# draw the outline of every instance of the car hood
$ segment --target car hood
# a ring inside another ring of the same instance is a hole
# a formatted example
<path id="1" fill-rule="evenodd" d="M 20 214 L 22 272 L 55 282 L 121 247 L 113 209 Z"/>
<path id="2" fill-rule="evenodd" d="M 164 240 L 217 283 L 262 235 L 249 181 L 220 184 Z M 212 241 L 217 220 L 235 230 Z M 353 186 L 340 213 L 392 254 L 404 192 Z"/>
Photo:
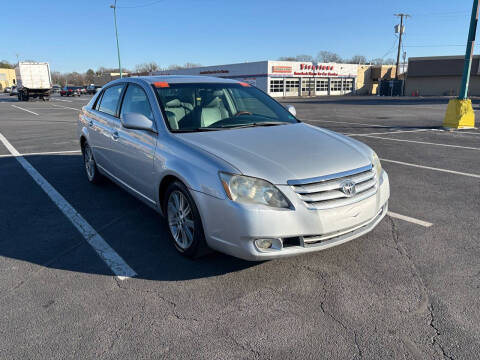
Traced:
<path id="1" fill-rule="evenodd" d="M 350 170 L 371 164 L 371 151 L 367 146 L 345 136 L 323 129 L 302 123 L 265 127 L 255 127 L 206 132 L 185 133 L 176 135 L 181 139 L 214 155 L 226 161 L 239 170 L 242 174 L 267 180 L 275 184 L 286 184 L 288 180 L 294 180 L 312 178 Z"/>

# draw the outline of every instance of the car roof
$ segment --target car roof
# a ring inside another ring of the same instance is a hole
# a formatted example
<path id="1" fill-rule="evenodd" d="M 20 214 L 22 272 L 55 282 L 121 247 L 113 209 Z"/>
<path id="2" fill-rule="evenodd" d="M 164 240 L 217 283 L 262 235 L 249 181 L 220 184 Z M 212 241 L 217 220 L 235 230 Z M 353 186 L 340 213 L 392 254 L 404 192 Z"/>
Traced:
<path id="1" fill-rule="evenodd" d="M 170 83 L 174 84 L 175 83 L 233 83 L 238 83 L 238 81 L 230 79 L 226 79 L 217 77 L 206 76 L 178 75 L 161 75 L 157 76 L 146 76 L 132 77 L 132 79 L 135 78 L 141 79 L 151 84 L 155 82 L 161 81 Z"/>

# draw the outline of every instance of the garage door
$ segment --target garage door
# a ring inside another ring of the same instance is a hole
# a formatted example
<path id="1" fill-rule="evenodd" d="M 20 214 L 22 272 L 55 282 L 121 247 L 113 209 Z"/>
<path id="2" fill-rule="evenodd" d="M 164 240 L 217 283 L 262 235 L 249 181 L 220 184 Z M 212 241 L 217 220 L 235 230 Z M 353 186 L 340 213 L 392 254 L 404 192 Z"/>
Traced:
<path id="1" fill-rule="evenodd" d="M 328 78 L 319 78 L 317 79 L 316 80 L 316 95 L 322 96 L 327 95 L 328 95 Z"/>

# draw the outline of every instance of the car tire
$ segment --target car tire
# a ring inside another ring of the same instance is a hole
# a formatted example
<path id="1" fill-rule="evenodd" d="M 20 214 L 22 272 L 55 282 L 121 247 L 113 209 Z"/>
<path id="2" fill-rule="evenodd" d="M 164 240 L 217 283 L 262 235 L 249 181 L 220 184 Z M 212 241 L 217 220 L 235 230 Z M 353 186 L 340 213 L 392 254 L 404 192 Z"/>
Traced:
<path id="1" fill-rule="evenodd" d="M 86 141 L 82 148 L 82 155 L 84 167 L 87 177 L 88 181 L 93 184 L 100 184 L 103 179 L 102 175 L 99 172 L 94 158 L 92 149 Z"/>
<path id="2" fill-rule="evenodd" d="M 179 181 L 175 181 L 169 185 L 165 193 L 163 208 L 170 238 L 178 252 L 184 256 L 190 258 L 198 258 L 210 252 L 206 242 L 201 218 L 195 203 L 189 191 L 185 185 Z"/>

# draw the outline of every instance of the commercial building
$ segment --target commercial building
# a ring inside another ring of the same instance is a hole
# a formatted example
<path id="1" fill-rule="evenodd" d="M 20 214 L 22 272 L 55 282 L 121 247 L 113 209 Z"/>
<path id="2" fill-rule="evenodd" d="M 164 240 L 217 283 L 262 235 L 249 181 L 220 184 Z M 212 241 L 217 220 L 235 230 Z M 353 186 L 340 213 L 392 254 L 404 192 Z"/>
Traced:
<path id="1" fill-rule="evenodd" d="M 277 61 L 266 60 L 266 61 L 200 67 L 175 70 L 169 70 L 154 72 L 153 75 L 203 75 L 234 79 L 249 83 L 268 93 L 271 97 L 300 96 L 341 95 L 355 93 L 359 64 L 349 64 L 327 63 L 315 64 L 311 62 Z"/>
<path id="2" fill-rule="evenodd" d="M 409 96 L 413 95 L 428 96 L 458 96 L 461 83 L 464 65 L 464 56 L 442 56 L 440 57 L 418 57 L 409 59 L 408 72 L 405 88 L 405 95 Z M 469 95 L 476 96 L 480 96 L 480 56 L 474 56 L 472 64 L 469 91 Z"/>
<path id="3" fill-rule="evenodd" d="M 380 81 L 387 80 L 391 80 L 395 78 L 396 66 L 394 65 L 359 65 L 358 68 L 357 84 L 356 95 L 374 95 L 378 93 L 378 88 Z M 403 73 L 401 77 L 403 79 Z"/>
<path id="4" fill-rule="evenodd" d="M 5 87 L 10 87 L 16 85 L 16 81 L 15 70 L 13 69 L 0 68 L 0 91 L 4 91 Z"/>

